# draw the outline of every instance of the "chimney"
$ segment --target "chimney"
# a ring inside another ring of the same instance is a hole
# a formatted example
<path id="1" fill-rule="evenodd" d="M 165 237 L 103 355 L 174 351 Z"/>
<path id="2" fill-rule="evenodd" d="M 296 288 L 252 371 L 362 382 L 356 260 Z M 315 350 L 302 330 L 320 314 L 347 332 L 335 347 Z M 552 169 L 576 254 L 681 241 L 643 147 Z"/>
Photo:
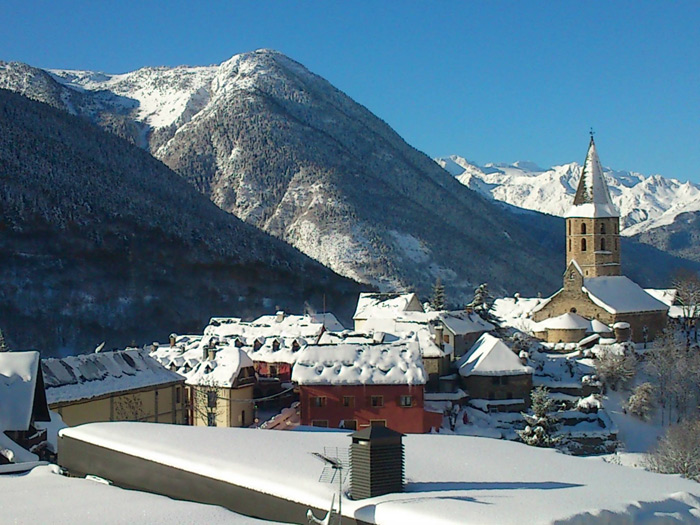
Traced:
<path id="1" fill-rule="evenodd" d="M 285 316 L 285 312 L 281 310 L 280 310 L 276 312 L 276 317 L 275 321 L 278 323 L 280 323 L 283 321 Z"/>
<path id="2" fill-rule="evenodd" d="M 357 500 L 393 493 L 399 493 L 404 491 L 404 450 L 402 442 L 403 434 L 382 426 L 372 426 L 351 434 L 352 442 L 350 452 L 351 498 Z"/>
<path id="3" fill-rule="evenodd" d="M 443 327 L 440 323 L 435 328 L 434 330 L 435 334 L 435 344 L 441 349 L 445 348 L 444 347 L 443 331 Z"/>
<path id="4" fill-rule="evenodd" d="M 169 343 L 171 348 L 175 346 L 176 339 L 177 335 L 175 333 L 171 333 L 169 337 Z"/>
<path id="5" fill-rule="evenodd" d="M 216 356 L 216 351 L 215 347 L 209 347 L 207 353 L 208 360 L 215 360 Z"/>
<path id="6" fill-rule="evenodd" d="M 630 324 L 626 322 L 616 322 L 613 326 L 616 342 L 620 343 L 625 342 L 630 340 L 631 333 Z"/>

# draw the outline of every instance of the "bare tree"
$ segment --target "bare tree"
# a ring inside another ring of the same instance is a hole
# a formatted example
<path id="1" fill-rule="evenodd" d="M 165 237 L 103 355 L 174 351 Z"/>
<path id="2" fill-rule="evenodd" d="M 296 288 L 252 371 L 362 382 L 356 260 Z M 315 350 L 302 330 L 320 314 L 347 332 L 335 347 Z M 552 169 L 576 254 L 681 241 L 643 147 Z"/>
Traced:
<path id="1" fill-rule="evenodd" d="M 678 337 L 676 333 L 666 330 L 655 342 L 653 349 L 646 354 L 646 371 L 654 384 L 658 402 L 662 411 L 662 423 L 670 424 L 694 417 L 700 400 L 700 354 L 686 346 Z"/>
<path id="2" fill-rule="evenodd" d="M 676 290 L 676 300 L 682 308 L 683 316 L 686 321 L 696 318 L 700 312 L 700 279 L 696 273 L 688 270 L 679 270 L 673 280 L 673 286 Z"/>
<path id="3" fill-rule="evenodd" d="M 670 427 L 653 452 L 649 453 L 646 458 L 647 468 L 655 472 L 671 474 L 679 474 L 686 478 L 700 482 L 700 421 L 694 420 L 681 423 Z"/>
<path id="4" fill-rule="evenodd" d="M 631 353 L 617 354 L 607 351 L 598 355 L 598 359 L 596 367 L 598 375 L 605 384 L 616 391 L 619 385 L 623 385 L 630 381 L 635 375 L 637 362 L 635 357 Z"/>
<path id="5" fill-rule="evenodd" d="M 650 416 L 654 408 L 655 388 L 651 383 L 646 382 L 635 387 L 626 404 L 626 408 L 628 412 L 646 421 Z"/>
<path id="6" fill-rule="evenodd" d="M 143 405 L 142 397 L 133 394 L 131 395 L 122 395 L 115 400 L 114 410 L 115 420 L 120 421 L 142 421 L 146 418 L 146 414 Z"/>

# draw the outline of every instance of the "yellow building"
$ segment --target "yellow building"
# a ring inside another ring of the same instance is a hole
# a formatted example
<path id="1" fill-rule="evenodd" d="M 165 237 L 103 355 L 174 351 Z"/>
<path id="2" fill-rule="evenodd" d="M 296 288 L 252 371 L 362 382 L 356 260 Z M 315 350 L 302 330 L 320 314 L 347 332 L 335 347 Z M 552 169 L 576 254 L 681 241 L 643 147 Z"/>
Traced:
<path id="1" fill-rule="evenodd" d="M 256 378 L 253 362 L 245 351 L 231 343 L 218 347 L 212 345 L 208 350 L 207 357 L 194 367 L 186 380 L 191 409 L 191 421 L 194 426 L 245 427 L 252 425 L 255 419 L 254 390 Z"/>
<path id="2" fill-rule="evenodd" d="M 143 351 L 136 349 L 88 354 L 58 359 L 46 359 L 41 362 L 46 390 L 46 394 L 50 409 L 59 413 L 66 424 L 72 426 L 92 422 L 119 421 L 139 421 L 181 424 L 187 424 L 187 401 L 184 383 L 184 377 L 165 368 Z"/>

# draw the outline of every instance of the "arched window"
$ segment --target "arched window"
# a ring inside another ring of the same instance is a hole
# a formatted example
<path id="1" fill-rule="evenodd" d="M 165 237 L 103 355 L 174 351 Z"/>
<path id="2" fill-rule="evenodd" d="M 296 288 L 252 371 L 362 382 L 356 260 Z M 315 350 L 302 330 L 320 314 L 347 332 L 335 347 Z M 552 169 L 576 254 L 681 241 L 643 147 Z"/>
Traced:
<path id="1" fill-rule="evenodd" d="M 600 226 L 600 232 L 601 234 L 605 234 L 606 232 L 605 223 L 601 223 Z"/>
<path id="2" fill-rule="evenodd" d="M 605 238 L 601 238 L 600 247 L 601 251 L 605 251 L 606 249 L 606 247 Z"/>
<path id="3" fill-rule="evenodd" d="M 570 252 L 572 248 L 572 242 L 570 238 L 569 240 L 569 244 L 568 248 Z"/>
<path id="4" fill-rule="evenodd" d="M 568 221 L 568 232 L 570 236 L 572 232 L 571 224 L 571 221 Z"/>
<path id="5" fill-rule="evenodd" d="M 586 243 L 586 239 L 584 238 L 585 239 L 581 239 L 581 251 L 586 251 L 587 248 Z"/>
<path id="6" fill-rule="evenodd" d="M 616 250 L 620 249 L 618 247 L 618 241 L 619 240 L 615 239 L 615 250 Z"/>
<path id="7" fill-rule="evenodd" d="M 582 223 L 581 226 L 581 234 L 586 234 L 587 232 L 587 228 L 585 223 Z"/>

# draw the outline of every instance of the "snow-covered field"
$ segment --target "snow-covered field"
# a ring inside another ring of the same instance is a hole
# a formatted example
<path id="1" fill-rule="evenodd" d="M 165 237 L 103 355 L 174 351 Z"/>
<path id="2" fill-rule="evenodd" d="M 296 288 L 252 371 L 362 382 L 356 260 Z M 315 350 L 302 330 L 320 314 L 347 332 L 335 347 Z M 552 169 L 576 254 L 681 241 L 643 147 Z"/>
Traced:
<path id="1" fill-rule="evenodd" d="M 700 485 L 676 476 L 660 475 L 607 463 L 597 458 L 576 458 L 550 450 L 540 449 L 502 440 L 433 434 L 404 436 L 407 490 L 402 493 L 355 501 L 343 499 L 343 514 L 377 524 L 413 523 L 507 524 L 534 523 L 698 523 L 700 519 Z M 324 447 L 348 447 L 350 440 L 347 434 L 336 432 L 277 432 L 253 429 L 186 427 L 140 423 L 97 423 L 64 430 L 62 435 L 143 457 L 159 463 L 195 472 L 315 507 L 328 508 L 335 487 L 318 481 L 323 466 L 311 453 L 324 451 Z"/>

